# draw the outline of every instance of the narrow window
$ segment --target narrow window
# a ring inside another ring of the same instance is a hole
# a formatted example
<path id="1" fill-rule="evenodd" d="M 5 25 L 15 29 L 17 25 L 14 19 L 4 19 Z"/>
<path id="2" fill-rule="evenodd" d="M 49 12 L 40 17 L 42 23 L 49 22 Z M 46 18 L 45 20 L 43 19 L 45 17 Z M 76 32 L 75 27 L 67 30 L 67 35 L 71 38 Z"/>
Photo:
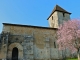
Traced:
<path id="1" fill-rule="evenodd" d="M 54 48 L 56 48 L 56 43 L 54 41 Z"/>
<path id="2" fill-rule="evenodd" d="M 63 17 L 65 17 L 65 13 L 63 13 Z"/>
<path id="3" fill-rule="evenodd" d="M 52 19 L 53 21 L 53 17 L 52 15 Z"/>

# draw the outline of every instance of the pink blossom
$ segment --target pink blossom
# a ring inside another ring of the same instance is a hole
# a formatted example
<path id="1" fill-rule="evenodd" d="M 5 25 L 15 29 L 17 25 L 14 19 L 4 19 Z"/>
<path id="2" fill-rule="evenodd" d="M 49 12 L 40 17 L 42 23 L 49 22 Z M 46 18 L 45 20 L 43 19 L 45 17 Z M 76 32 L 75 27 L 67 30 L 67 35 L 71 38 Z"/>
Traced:
<path id="1" fill-rule="evenodd" d="M 61 50 L 67 48 L 68 48 L 73 52 L 77 51 L 77 50 L 80 46 L 80 40 L 79 42 L 80 38 L 79 40 L 80 36 L 80 20 L 70 20 L 66 22 L 65 22 L 61 25 L 60 26 L 58 29 L 57 34 L 58 38 L 57 42 L 59 46 L 60 51 Z"/>

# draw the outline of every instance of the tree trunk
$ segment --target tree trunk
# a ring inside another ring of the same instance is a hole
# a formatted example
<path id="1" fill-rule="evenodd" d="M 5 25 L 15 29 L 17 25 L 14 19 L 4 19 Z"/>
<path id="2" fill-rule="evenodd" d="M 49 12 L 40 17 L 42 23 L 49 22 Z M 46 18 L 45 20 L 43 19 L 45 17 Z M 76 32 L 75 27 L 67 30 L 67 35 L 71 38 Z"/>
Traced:
<path id="1" fill-rule="evenodd" d="M 80 60 L 80 54 L 78 52 L 78 60 Z"/>
<path id="2" fill-rule="evenodd" d="M 78 47 L 78 60 L 80 60 L 80 49 Z"/>

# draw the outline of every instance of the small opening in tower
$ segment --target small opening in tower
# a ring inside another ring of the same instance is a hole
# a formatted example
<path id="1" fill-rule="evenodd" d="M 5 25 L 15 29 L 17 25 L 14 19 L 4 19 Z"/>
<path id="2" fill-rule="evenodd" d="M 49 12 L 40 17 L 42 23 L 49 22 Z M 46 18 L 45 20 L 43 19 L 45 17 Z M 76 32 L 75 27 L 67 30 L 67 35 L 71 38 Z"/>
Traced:
<path id="1" fill-rule="evenodd" d="M 54 41 L 54 48 L 56 48 L 56 43 Z"/>
<path id="2" fill-rule="evenodd" d="M 52 15 L 52 19 L 53 21 L 53 17 Z"/>
<path id="3" fill-rule="evenodd" d="M 65 13 L 63 13 L 63 17 L 65 17 Z"/>

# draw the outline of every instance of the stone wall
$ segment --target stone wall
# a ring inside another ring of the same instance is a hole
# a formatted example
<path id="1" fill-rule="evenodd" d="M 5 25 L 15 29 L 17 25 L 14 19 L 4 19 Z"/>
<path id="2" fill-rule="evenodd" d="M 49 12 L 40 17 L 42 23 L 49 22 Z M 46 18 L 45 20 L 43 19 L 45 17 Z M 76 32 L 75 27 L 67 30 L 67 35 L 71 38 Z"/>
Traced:
<path id="1" fill-rule="evenodd" d="M 9 33 L 5 33 L 3 31 L 0 35 L 0 59 L 6 59 L 7 55 L 7 51 L 8 41 Z"/>
<path id="2" fill-rule="evenodd" d="M 18 58 L 20 60 L 48 60 L 53 59 L 51 60 L 56 59 L 62 59 L 63 55 L 62 57 L 62 51 L 59 51 L 58 49 L 58 45 L 57 47 L 56 40 L 57 40 L 56 37 L 57 39 L 56 34 L 56 30 L 55 29 L 47 28 L 43 28 L 31 27 L 27 26 L 29 27 L 25 26 L 27 27 L 22 26 L 8 25 L 4 25 L 3 30 L 5 32 L 9 32 L 10 33 L 8 41 L 7 49 L 8 48 L 6 51 L 7 51 L 6 55 L 7 54 L 7 59 L 11 60 L 12 56 L 12 51 L 14 47 L 17 47 L 19 52 L 17 53 L 19 53 Z M 2 54 L 3 54 L 4 57 L 3 58 L 6 58 L 5 54 L 4 56 L 5 53 L 3 53 L 0 54 L 2 57 Z M 71 55 L 69 53 L 65 55 L 68 57 Z M 0 58 L 2 59 L 2 58 L 1 56 Z"/>
<path id="3" fill-rule="evenodd" d="M 61 24 L 65 21 L 71 20 L 70 19 L 70 14 L 66 13 L 65 12 L 63 17 L 63 12 L 55 11 L 51 16 L 49 19 L 49 23 L 50 27 L 54 28 L 58 28 L 60 24 Z M 52 18 L 53 16 L 53 20 Z"/>
<path id="4" fill-rule="evenodd" d="M 65 20 L 66 21 L 70 20 L 70 14 L 64 13 L 64 17 L 62 12 L 58 12 L 58 24 L 62 24 Z"/>
<path id="5" fill-rule="evenodd" d="M 56 10 L 51 16 L 49 19 L 49 26 L 53 28 L 58 28 L 58 12 Z M 52 18 L 53 16 L 53 20 Z"/>

